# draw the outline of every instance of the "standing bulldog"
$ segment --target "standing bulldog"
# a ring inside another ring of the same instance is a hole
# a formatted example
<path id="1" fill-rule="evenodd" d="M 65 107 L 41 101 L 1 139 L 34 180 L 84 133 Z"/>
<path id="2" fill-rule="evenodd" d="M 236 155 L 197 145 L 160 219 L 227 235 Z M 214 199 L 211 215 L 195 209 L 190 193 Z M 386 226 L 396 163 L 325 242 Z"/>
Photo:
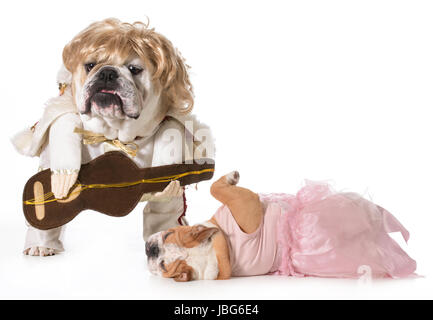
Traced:
<path id="1" fill-rule="evenodd" d="M 14 137 L 13 142 L 19 152 L 31 156 L 40 156 L 40 169 L 51 168 L 51 189 L 57 199 L 65 198 L 76 181 L 80 166 L 108 151 L 119 150 L 129 154 L 139 167 L 147 167 L 171 164 L 203 157 L 212 159 L 214 154 L 213 141 L 209 129 L 190 114 L 193 104 L 193 92 L 184 60 L 168 39 L 142 23 L 124 23 L 116 19 L 108 19 L 92 24 L 77 35 L 63 50 L 63 66 L 58 77 L 61 95 L 48 101 L 42 118 L 36 125 Z M 147 201 L 143 214 L 143 235 L 144 239 L 155 232 L 187 223 L 184 216 L 186 208 L 184 190 L 177 182 L 172 182 L 161 192 L 143 195 L 142 201 Z M 25 244 L 24 253 L 30 255 L 48 256 L 64 250 L 61 237 L 64 227 L 44 231 L 28 226 Z"/>

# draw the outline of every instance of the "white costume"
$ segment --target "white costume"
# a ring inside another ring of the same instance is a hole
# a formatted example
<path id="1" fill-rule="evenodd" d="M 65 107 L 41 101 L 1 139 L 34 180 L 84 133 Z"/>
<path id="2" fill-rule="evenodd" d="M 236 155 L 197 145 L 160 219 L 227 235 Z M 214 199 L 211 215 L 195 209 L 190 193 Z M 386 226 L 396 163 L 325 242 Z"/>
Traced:
<path id="1" fill-rule="evenodd" d="M 63 95 L 49 100 L 42 118 L 32 129 L 25 130 L 14 137 L 12 141 L 19 152 L 29 156 L 40 156 L 40 169 L 50 168 L 54 172 L 59 170 L 78 171 L 81 165 L 86 163 L 108 151 L 116 150 L 112 144 L 106 142 L 89 145 L 83 145 L 81 135 L 73 133 L 75 127 L 83 128 L 83 122 L 73 103 L 71 92 L 68 88 Z M 214 146 L 208 127 L 202 124 L 193 116 L 177 116 L 171 114 L 169 118 L 158 124 L 150 130 L 147 136 L 138 138 L 133 141 L 138 147 L 137 155 L 132 158 L 139 168 L 172 164 L 192 159 L 195 153 L 197 158 L 202 156 L 203 146 L 196 149 L 191 150 L 192 143 L 185 142 L 185 124 L 193 132 L 195 139 L 200 141 L 205 135 L 206 153 L 207 158 L 214 159 Z M 151 195 L 145 194 L 141 201 L 148 201 L 143 212 L 143 236 L 145 241 L 150 234 L 172 227 L 187 224 L 184 215 L 186 207 L 184 192 L 182 194 L 163 201 L 154 201 Z M 57 253 L 64 250 L 61 238 L 65 226 L 45 231 L 29 226 L 25 242 L 24 250 L 33 247 L 40 247 L 53 248 Z"/>

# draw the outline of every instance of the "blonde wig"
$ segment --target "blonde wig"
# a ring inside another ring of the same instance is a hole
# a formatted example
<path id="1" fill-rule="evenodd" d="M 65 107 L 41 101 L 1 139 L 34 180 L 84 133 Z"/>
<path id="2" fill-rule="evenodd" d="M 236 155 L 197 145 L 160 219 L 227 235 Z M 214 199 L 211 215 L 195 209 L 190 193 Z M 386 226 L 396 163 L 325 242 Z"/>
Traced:
<path id="1" fill-rule="evenodd" d="M 93 23 L 77 35 L 65 47 L 63 51 L 63 61 L 65 66 L 72 74 L 86 63 L 92 62 L 87 59 L 95 59 L 98 64 L 115 64 L 134 54 L 138 55 L 146 64 L 153 74 L 152 78 L 155 86 L 161 89 L 161 95 L 162 103 L 180 113 L 187 113 L 191 111 L 194 101 L 192 88 L 187 70 L 189 66 L 185 64 L 181 55 L 167 38 L 151 29 L 143 22 L 125 23 L 113 18 L 109 18 L 98 22 Z"/>

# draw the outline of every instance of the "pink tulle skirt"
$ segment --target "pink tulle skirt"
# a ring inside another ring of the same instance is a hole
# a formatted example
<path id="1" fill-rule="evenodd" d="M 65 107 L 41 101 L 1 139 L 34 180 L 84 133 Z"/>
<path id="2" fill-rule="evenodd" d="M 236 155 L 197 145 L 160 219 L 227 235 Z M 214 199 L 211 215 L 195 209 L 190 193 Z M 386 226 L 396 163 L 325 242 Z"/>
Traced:
<path id="1" fill-rule="evenodd" d="M 389 236 L 389 232 L 400 232 L 407 242 L 409 238 L 409 233 L 391 213 L 355 193 L 339 193 L 332 190 L 328 184 L 307 181 L 306 186 L 299 191 L 296 196 L 285 194 L 269 194 L 261 195 L 262 201 L 277 202 L 281 208 L 281 215 L 278 233 L 278 253 L 276 270 L 275 274 L 303 276 L 358 278 L 367 272 L 373 277 L 391 277 L 396 278 L 405 277 L 413 274 L 416 268 L 416 261 L 410 258 L 394 240 Z"/>

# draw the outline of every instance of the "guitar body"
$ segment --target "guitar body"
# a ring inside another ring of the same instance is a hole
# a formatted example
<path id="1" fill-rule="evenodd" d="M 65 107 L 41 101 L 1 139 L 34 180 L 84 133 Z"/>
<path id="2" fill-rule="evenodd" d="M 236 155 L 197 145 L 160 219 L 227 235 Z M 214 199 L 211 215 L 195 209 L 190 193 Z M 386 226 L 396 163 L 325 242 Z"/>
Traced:
<path id="1" fill-rule="evenodd" d="M 34 227 L 43 230 L 55 228 L 63 225 L 70 221 L 84 210 L 89 209 L 103 213 L 110 216 L 119 217 L 129 214 L 135 207 L 144 193 L 162 191 L 171 182 L 143 183 L 121 187 L 94 188 L 81 190 L 81 186 L 100 184 L 106 185 L 124 183 L 136 182 L 142 179 L 149 179 L 181 174 L 193 171 L 200 171 L 204 169 L 214 169 L 214 161 L 210 159 L 200 159 L 200 163 L 186 164 L 177 164 L 146 168 L 140 168 L 124 153 L 116 151 L 108 152 L 86 164 L 81 166 L 78 178 L 77 185 L 72 187 L 68 198 L 51 202 L 41 203 L 45 194 L 51 192 L 51 173 L 50 169 L 45 170 L 38 173 L 29 179 L 24 188 L 23 197 L 23 209 L 26 220 Z M 211 179 L 214 171 L 210 170 L 199 174 L 189 174 L 178 179 L 182 186 Z M 25 202 L 30 199 L 34 199 L 37 204 L 29 204 Z"/>

